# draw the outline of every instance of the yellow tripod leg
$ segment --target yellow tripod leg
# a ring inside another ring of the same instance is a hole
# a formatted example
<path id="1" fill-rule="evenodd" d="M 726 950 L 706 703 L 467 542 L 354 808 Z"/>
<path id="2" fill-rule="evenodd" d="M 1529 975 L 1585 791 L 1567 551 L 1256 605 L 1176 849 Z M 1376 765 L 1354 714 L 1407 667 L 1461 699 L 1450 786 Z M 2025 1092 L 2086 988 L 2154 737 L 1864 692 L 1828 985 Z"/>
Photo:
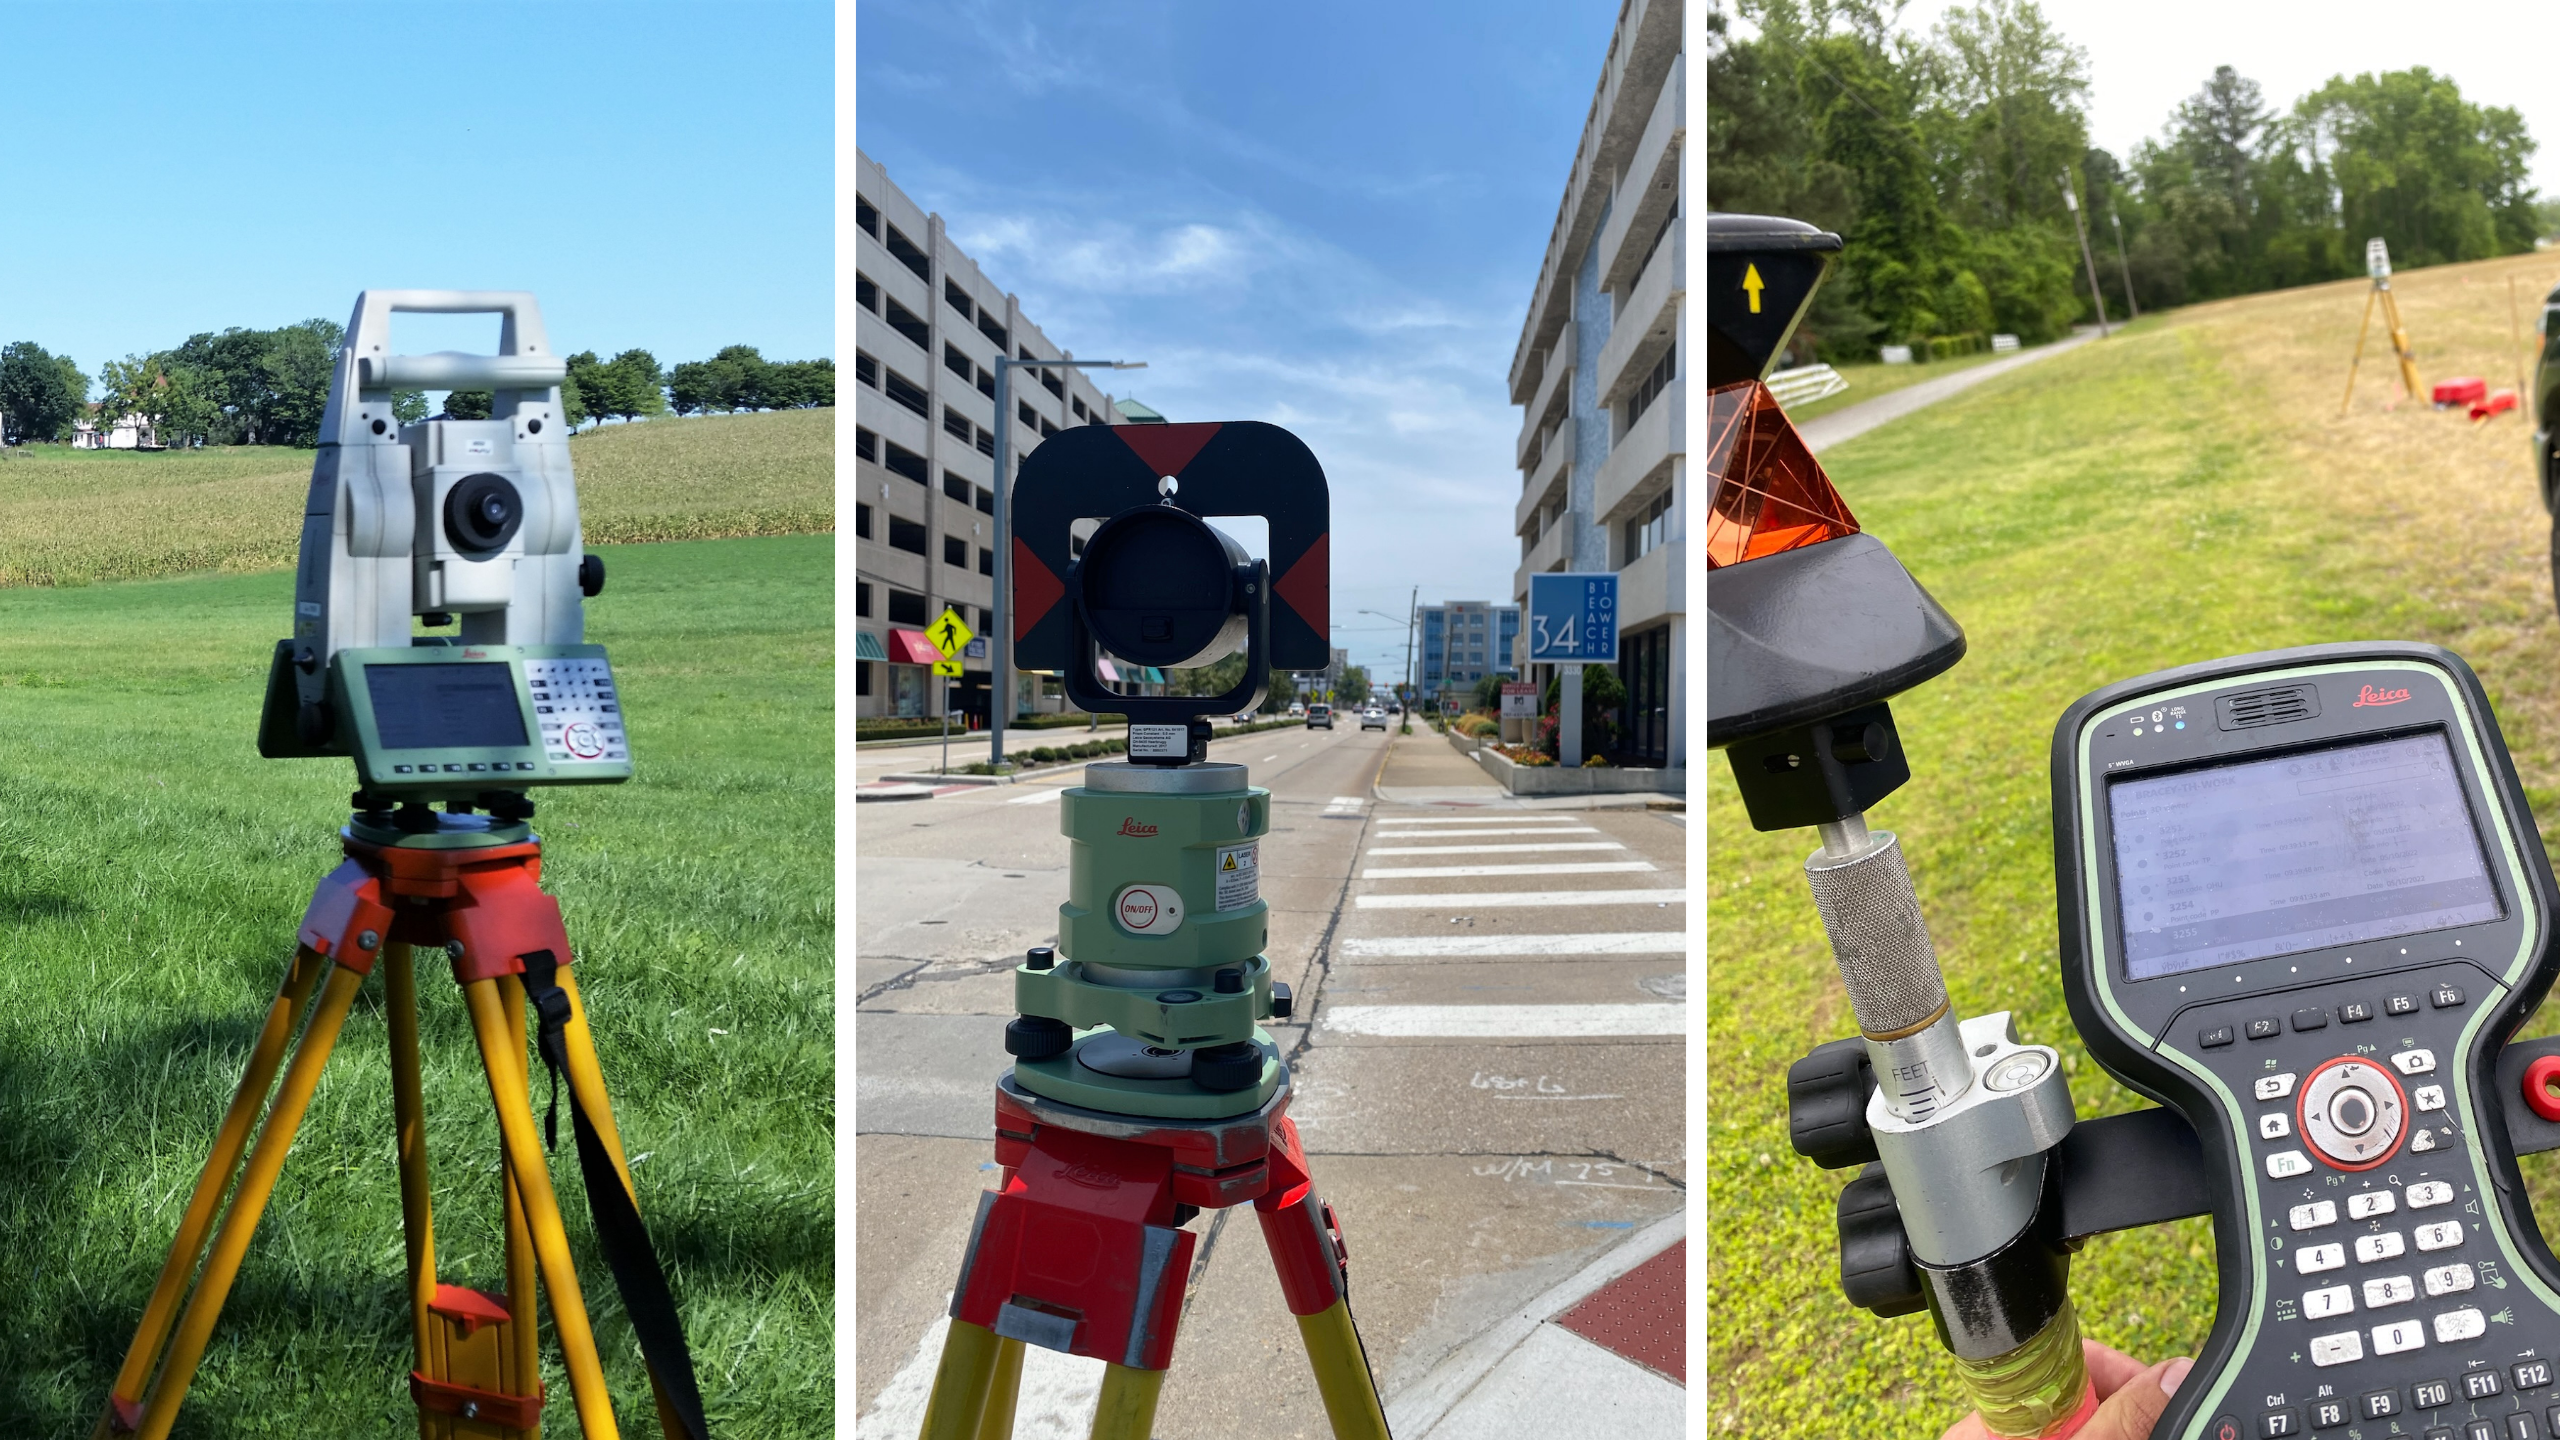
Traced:
<path id="1" fill-rule="evenodd" d="M 189 1279 L 193 1275 L 224 1195 L 237 1169 L 295 1027 L 326 962 L 315 953 L 297 946 L 215 1139 L 111 1393 L 111 1402 L 139 1405 Z M 108 1417 L 102 1417 L 95 1433 L 102 1440 L 113 1434 Z"/>
<path id="2" fill-rule="evenodd" d="M 2342 398 L 2340 415 L 2344 417 L 2350 404 L 2357 371 L 2376 300 L 2381 293 L 2378 287 L 2368 292 L 2368 302 L 2360 325 L 2345 392 Z"/>
<path id="3" fill-rule="evenodd" d="M 524 1203 L 527 1221 L 585 1440 L 616 1440 L 618 1433 L 589 1321 L 565 1237 L 539 1136 L 535 1132 L 524 1072 L 510 1050 L 521 1056 L 523 1032 L 507 1030 L 505 1010 L 496 981 L 482 978 L 463 987 L 482 1055 L 508 1163 Z"/>
<path id="4" fill-rule="evenodd" d="M 429 1310 L 436 1283 L 430 1176 L 426 1153 L 416 991 L 411 945 L 392 941 L 381 950 L 395 1120 L 396 1147 L 413 1330 L 421 1367 L 433 1375 L 442 1373 L 428 1358 L 442 1338 Z"/>
<path id="5" fill-rule="evenodd" d="M 636 1213 L 640 1206 L 618 1131 L 581 996 L 571 969 L 564 965 L 555 972 L 555 982 L 569 1002 L 570 1015 L 562 1030 L 570 1086 L 617 1172 Z M 662 1434 L 669 1440 L 683 1440 L 686 1432 L 669 1401 L 662 1382 L 652 1368 L 649 1376 Z M 522 996 L 521 981 L 510 976 L 505 982 L 514 995 Z"/>
<path id="6" fill-rule="evenodd" d="M 513 1318 L 514 1383 L 523 1388 L 538 1383 L 540 1374 L 537 1305 L 537 1264 L 522 1194 L 511 1166 L 502 1163 L 500 1185 L 506 1240 L 505 1258 L 508 1306 Z M 529 1069 L 524 1046 L 524 994 L 520 981 L 508 976 L 500 985 L 507 1034 L 517 1039 L 506 1051 L 530 1097 Z"/>
<path id="7" fill-rule="evenodd" d="M 1354 1327 L 1346 1299 L 1337 1299 L 1330 1307 L 1314 1314 L 1296 1317 L 1311 1367 L 1336 1440 L 1388 1440 L 1388 1428 L 1363 1349 Z"/>
<path id="8" fill-rule="evenodd" d="M 152 1388 L 137 1433 L 144 1440 L 166 1440 L 263 1211 L 325 1065 L 364 977 L 360 971 L 333 968 L 241 1175 L 235 1195 L 215 1235 L 197 1287 L 177 1323 L 158 1382 Z"/>
<path id="9" fill-rule="evenodd" d="M 1022 1341 L 999 1336 L 994 1369 L 984 1410 L 975 1440 L 1011 1440 L 1019 1397 L 1025 1346 Z"/>
<path id="10" fill-rule="evenodd" d="M 950 1321 L 919 1440 L 978 1440 L 996 1369 L 1000 1340 L 991 1330 L 955 1318 Z"/>
<path id="11" fill-rule="evenodd" d="M 1092 1440 L 1151 1440 L 1156 1409 L 1165 1372 L 1107 1363 L 1090 1435 Z"/>

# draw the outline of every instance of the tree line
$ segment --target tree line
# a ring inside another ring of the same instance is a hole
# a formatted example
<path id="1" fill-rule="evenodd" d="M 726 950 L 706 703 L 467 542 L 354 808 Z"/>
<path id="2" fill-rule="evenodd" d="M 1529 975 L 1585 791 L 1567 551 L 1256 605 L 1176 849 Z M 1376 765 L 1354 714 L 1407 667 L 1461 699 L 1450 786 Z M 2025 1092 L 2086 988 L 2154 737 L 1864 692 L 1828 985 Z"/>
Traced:
<path id="1" fill-rule="evenodd" d="M 2417 266 L 2527 251 L 2560 217 L 2531 190 L 2527 164 L 2536 147 L 2515 110 L 2466 101 L 2453 79 L 2422 68 L 2333 79 L 2285 109 L 2268 104 L 2260 87 L 2223 65 L 2169 116 L 2162 132 L 2121 159 L 2087 140 L 2088 59 L 2028 0 L 1987 0 L 1951 8 L 1923 35 L 1896 26 L 1897 6 L 1870 0 L 1742 0 L 1709 13 L 1707 178 L 1709 209 L 1794 216 L 1842 234 L 1846 247 L 1798 335 L 1796 358 L 1871 359 L 1881 343 L 1925 345 L 1937 353 L 1974 348 L 1995 331 L 2048 340 L 2094 312 L 2064 185 L 2083 205 L 2110 315 L 2123 316 L 2125 272 L 2141 304 L 2166 306 L 2361 274 L 2366 238 L 2384 237 L 2398 266 Z"/>
<path id="2" fill-rule="evenodd" d="M 33 341 L 0 346 L 0 444 L 63 440 L 92 415 L 108 426 L 136 416 L 169 446 L 224 445 L 316 446 L 333 368 L 345 335 L 336 322 L 314 319 L 271 330 L 234 329 L 197 334 L 173 349 L 106 361 L 92 380 L 69 356 L 52 354 Z M 561 399 L 571 428 L 609 419 L 636 420 L 658 415 L 821 407 L 835 404 L 832 360 L 768 361 L 752 346 L 729 346 L 705 361 L 681 362 L 668 371 L 645 349 L 630 349 L 604 360 L 591 351 L 569 356 Z M 451 419 L 487 418 L 492 401 L 489 391 L 448 393 L 442 414 Z M 404 424 L 427 419 L 431 405 L 423 392 L 396 392 L 393 413 Z"/>

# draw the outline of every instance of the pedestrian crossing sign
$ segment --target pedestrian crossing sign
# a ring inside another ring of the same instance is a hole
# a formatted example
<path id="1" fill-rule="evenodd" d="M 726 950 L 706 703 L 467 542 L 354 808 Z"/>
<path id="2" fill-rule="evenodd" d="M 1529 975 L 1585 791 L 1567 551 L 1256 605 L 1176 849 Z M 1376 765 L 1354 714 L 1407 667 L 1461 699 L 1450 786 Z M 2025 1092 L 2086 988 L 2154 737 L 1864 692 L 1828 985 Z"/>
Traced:
<path id="1" fill-rule="evenodd" d="M 974 637 L 974 632 L 970 630 L 954 608 L 947 607 L 927 631 L 927 637 L 953 668 L 945 670 L 942 665 L 935 666 L 936 674 L 959 674 L 956 659 Z"/>

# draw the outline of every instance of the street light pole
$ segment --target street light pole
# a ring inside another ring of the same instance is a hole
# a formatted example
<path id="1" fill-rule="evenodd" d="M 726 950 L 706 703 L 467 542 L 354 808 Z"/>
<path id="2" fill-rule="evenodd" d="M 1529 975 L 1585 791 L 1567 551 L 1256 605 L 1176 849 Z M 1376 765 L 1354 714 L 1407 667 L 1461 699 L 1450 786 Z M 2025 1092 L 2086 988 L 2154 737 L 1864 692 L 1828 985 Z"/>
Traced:
<path id="1" fill-rule="evenodd" d="M 2103 298 L 2077 197 L 2069 172 L 2066 168 L 2060 176 L 2066 208 L 2072 213 L 2092 289 L 2092 296 L 2096 309 L 2101 338 L 2106 338 L 2109 333 Z"/>
<path id="2" fill-rule="evenodd" d="M 2120 267 L 2132 320 L 2139 320 L 2138 302 L 2135 298 L 2127 260 L 2120 216 L 2111 200 L 2110 215 L 2119 254 Z"/>
<path id="3" fill-rule="evenodd" d="M 1009 449 L 1010 406 L 1008 376 L 1013 368 L 1146 368 L 1146 363 L 1109 360 L 1056 360 L 1018 359 L 998 354 L 994 370 L 994 564 L 991 632 L 989 636 L 991 766 L 1000 768 L 1004 762 L 1004 729 L 1012 707 L 1009 650 L 1012 626 L 1010 586 L 1011 577 L 1010 494 L 1012 479 Z"/>

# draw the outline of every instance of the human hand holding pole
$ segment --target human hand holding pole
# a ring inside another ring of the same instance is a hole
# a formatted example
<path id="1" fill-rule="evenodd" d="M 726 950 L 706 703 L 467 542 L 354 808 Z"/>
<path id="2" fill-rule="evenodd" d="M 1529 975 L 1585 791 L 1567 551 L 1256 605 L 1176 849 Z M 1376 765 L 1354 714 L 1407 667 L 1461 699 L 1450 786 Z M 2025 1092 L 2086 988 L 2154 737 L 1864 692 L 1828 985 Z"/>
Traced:
<path id="1" fill-rule="evenodd" d="M 2192 1367 L 2193 1361 L 2182 1356 L 2146 1366 L 2121 1352 L 2095 1341 L 2082 1341 L 2088 1373 L 2101 1401 L 2096 1410 L 2073 1435 L 2073 1440 L 2150 1440 L 2152 1429 Z M 1969 1415 L 1944 1432 L 1940 1440 L 1995 1440 L 1978 1412 Z"/>

